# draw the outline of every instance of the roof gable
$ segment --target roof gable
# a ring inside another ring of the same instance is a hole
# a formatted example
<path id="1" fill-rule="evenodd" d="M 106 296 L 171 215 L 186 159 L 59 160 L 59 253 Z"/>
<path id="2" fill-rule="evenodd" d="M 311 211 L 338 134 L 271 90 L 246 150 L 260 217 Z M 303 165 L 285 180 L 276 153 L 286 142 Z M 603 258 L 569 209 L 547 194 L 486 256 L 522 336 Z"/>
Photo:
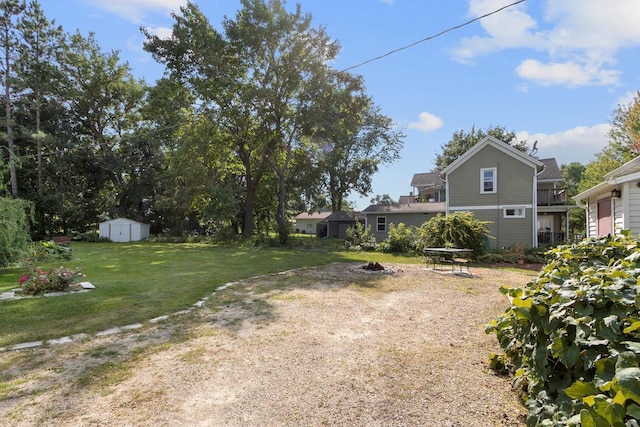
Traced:
<path id="1" fill-rule="evenodd" d="M 538 159 L 544 165 L 544 169 L 538 176 L 538 181 L 562 181 L 563 179 L 562 174 L 555 158 L 550 158 L 546 159 Z"/>
<path id="2" fill-rule="evenodd" d="M 491 146 L 525 164 L 526 164 L 539 171 L 543 169 L 543 163 L 536 159 L 495 138 L 491 136 L 487 136 L 464 153 L 441 171 L 441 175 L 446 175 L 452 172 L 463 164 L 477 153 L 486 147 Z"/>
<path id="3" fill-rule="evenodd" d="M 421 187 L 434 188 L 444 188 L 444 182 L 441 177 L 439 170 L 435 172 L 423 173 L 418 173 L 414 174 L 411 182 L 411 186 L 419 188 Z"/>

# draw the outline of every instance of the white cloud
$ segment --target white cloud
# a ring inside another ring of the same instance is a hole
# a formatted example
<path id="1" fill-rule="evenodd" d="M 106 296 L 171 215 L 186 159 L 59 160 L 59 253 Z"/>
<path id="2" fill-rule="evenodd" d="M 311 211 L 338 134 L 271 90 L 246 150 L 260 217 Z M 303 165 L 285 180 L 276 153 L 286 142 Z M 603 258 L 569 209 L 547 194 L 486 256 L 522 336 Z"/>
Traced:
<path id="1" fill-rule="evenodd" d="M 640 96 L 638 92 L 636 91 L 630 91 L 626 93 L 619 97 L 617 104 L 612 107 L 616 108 L 619 106 L 631 106 L 632 103 Z"/>
<path id="2" fill-rule="evenodd" d="M 579 162 L 585 165 L 594 159 L 595 155 L 608 145 L 609 139 L 607 135 L 611 127 L 609 124 L 598 124 L 590 127 L 581 126 L 566 130 L 562 132 L 551 134 L 537 133 L 531 134 L 526 131 L 517 132 L 517 136 L 519 140 L 528 140 L 530 147 L 536 140 L 538 149 L 537 156 L 540 158 L 548 158 L 555 157 L 559 165 L 574 162 Z"/>
<path id="3" fill-rule="evenodd" d="M 619 72 L 615 70 L 606 70 L 596 67 L 585 67 L 571 61 L 562 63 L 554 63 L 544 64 L 536 60 L 529 59 L 522 62 L 516 69 L 516 73 L 522 78 L 536 82 L 544 86 L 561 85 L 572 87 L 591 85 L 608 85 L 615 84 L 618 80 Z"/>
<path id="4" fill-rule="evenodd" d="M 179 8 L 186 5 L 187 0 L 87 0 L 88 3 L 95 7 L 117 15 L 124 19 L 138 24 L 143 23 L 147 15 L 151 13 L 163 13 L 178 12 Z"/>
<path id="5" fill-rule="evenodd" d="M 429 132 L 437 129 L 443 126 L 443 121 L 438 117 L 427 112 L 423 112 L 419 114 L 419 122 L 411 122 L 406 126 L 411 129 L 416 129 L 423 132 Z"/>
<path id="6" fill-rule="evenodd" d="M 172 28 L 158 26 L 156 27 L 148 27 L 144 28 L 152 35 L 155 35 L 162 39 L 168 39 L 172 37 Z"/>
<path id="7" fill-rule="evenodd" d="M 485 34 L 463 39 L 453 53 L 455 59 L 461 62 L 471 62 L 476 58 L 506 49 L 532 49 L 540 53 L 544 58 L 523 60 L 518 71 L 521 77 L 546 85 L 614 85 L 618 83 L 620 72 L 610 68 L 616 64 L 616 56 L 622 48 L 640 46 L 640 10 L 637 0 L 617 0 L 613 1 L 591 0 L 547 0 L 531 5 L 532 9 L 542 8 L 541 15 L 535 17 L 528 12 L 526 2 L 503 10 L 480 21 Z M 469 14 L 475 18 L 504 6 L 503 0 L 469 0 Z M 557 71 L 562 75 L 556 78 L 549 74 Z"/>

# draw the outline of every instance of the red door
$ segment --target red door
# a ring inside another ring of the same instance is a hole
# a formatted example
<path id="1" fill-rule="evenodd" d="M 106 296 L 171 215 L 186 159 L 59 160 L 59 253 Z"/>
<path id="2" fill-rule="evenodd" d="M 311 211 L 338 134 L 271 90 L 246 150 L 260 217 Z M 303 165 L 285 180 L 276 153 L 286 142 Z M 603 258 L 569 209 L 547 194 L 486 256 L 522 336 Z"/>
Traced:
<path id="1" fill-rule="evenodd" d="M 608 235 L 607 234 L 612 234 L 611 202 L 611 198 L 607 198 L 598 201 L 597 210 L 597 232 L 598 236 Z"/>

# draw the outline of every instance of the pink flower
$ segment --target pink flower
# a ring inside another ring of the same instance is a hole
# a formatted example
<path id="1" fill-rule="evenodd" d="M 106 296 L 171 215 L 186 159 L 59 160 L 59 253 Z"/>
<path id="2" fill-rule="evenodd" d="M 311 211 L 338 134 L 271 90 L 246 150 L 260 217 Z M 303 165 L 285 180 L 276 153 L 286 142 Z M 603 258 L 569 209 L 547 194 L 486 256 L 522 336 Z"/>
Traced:
<path id="1" fill-rule="evenodd" d="M 27 274 L 20 276 L 19 283 L 23 284 L 21 283 L 23 283 L 29 279 L 29 276 Z"/>

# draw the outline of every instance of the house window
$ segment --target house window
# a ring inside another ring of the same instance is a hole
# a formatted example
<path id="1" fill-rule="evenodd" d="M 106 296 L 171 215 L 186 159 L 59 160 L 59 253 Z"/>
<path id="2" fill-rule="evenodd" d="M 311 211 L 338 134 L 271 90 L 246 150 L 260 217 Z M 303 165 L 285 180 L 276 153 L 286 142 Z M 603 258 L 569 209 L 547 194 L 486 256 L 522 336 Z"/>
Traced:
<path id="1" fill-rule="evenodd" d="M 376 228 L 378 232 L 385 232 L 386 230 L 386 217 L 377 217 L 377 228 Z"/>
<path id="2" fill-rule="evenodd" d="M 480 180 L 481 184 L 480 191 L 481 194 L 493 193 L 497 193 L 497 184 L 496 180 L 497 170 L 496 168 L 483 168 L 480 172 Z"/>
<path id="3" fill-rule="evenodd" d="M 506 218 L 525 218 L 526 216 L 526 211 L 525 207 L 519 206 L 515 206 L 517 207 L 504 207 L 503 210 L 503 217 Z"/>

